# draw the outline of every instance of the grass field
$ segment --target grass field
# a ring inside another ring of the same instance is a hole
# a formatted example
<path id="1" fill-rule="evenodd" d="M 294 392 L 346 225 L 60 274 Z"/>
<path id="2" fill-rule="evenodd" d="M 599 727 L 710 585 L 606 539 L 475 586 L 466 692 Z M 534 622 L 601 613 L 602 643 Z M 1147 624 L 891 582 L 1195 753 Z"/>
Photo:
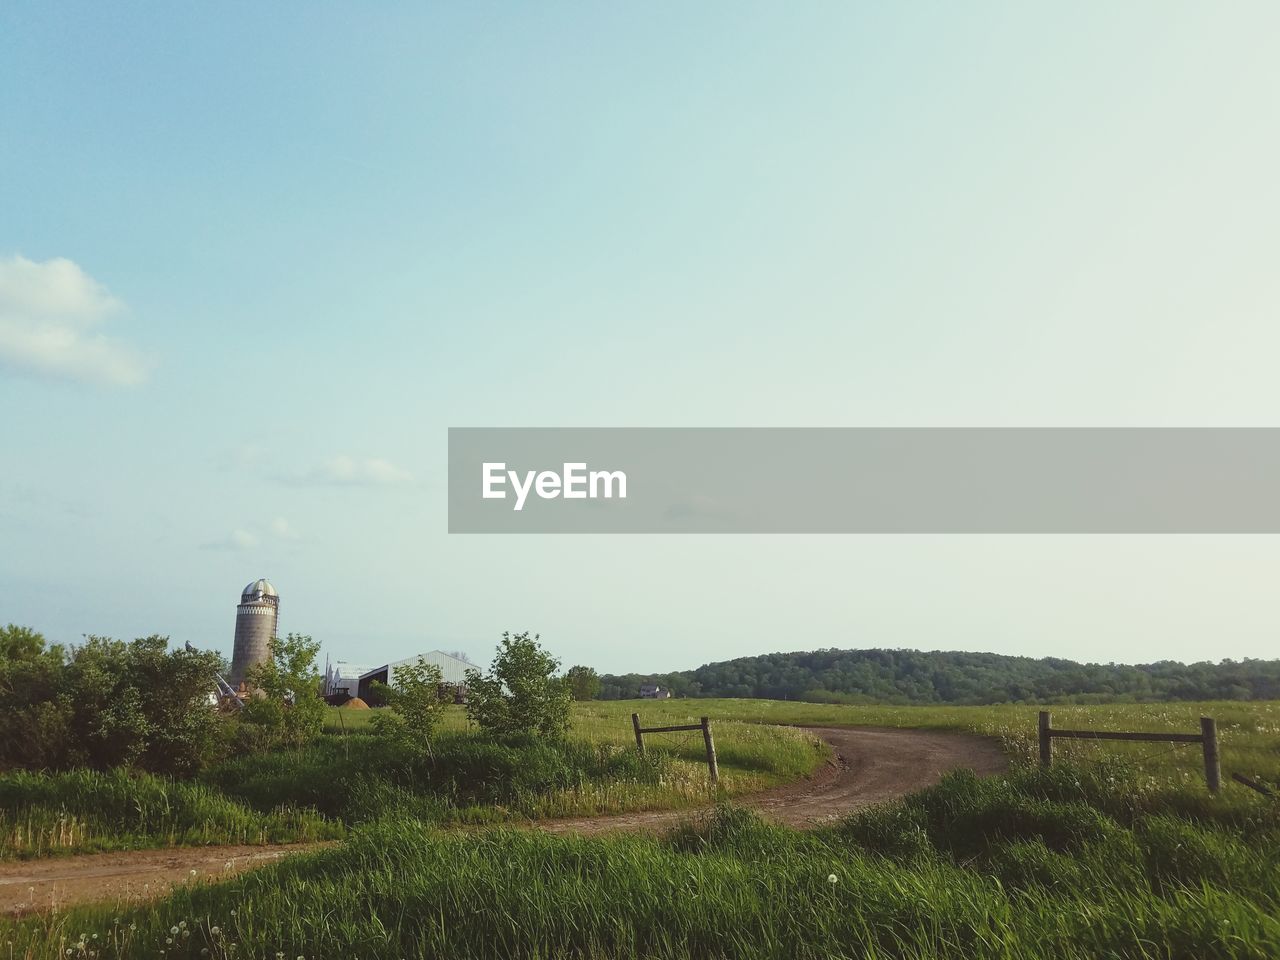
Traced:
<path id="1" fill-rule="evenodd" d="M 880 726 L 954 730 L 998 738 L 1015 761 L 1031 761 L 1037 754 L 1037 713 L 1049 708 L 1056 728 L 1199 733 L 1199 717 L 1212 716 L 1217 722 L 1224 782 L 1233 771 L 1274 779 L 1280 776 L 1280 701 L 1244 702 L 1237 701 L 1048 706 L 1000 705 L 980 707 L 924 706 L 893 707 L 829 705 L 783 701 L 708 699 L 692 700 L 596 702 L 575 705 L 577 725 L 628 731 L 631 712 L 639 712 L 645 724 L 681 723 L 694 716 L 751 723 L 821 726 Z M 1198 746 L 1182 744 L 1054 741 L 1054 758 L 1088 766 L 1118 757 L 1131 761 L 1134 769 L 1152 787 L 1198 789 L 1204 784 L 1202 756 Z M 1250 792 L 1234 782 L 1225 784 L 1224 793 Z"/>
<path id="2" fill-rule="evenodd" d="M 621 757 L 631 741 L 630 713 L 662 726 L 711 715 L 725 766 L 745 784 L 801 774 L 814 758 L 762 723 L 905 726 L 963 730 L 1001 738 L 1016 763 L 1008 776 L 983 780 L 960 773 L 904 802 L 864 811 L 828 828 L 806 834 L 766 824 L 730 806 L 671 837 L 560 837 L 503 829 L 455 833 L 399 811 L 352 827 L 344 845 L 210 886 L 184 888 L 160 903 L 131 909 L 85 908 L 0 926 L 8 958 L 97 957 L 329 958 L 524 957 L 963 958 L 1275 958 L 1280 949 L 1280 805 L 1229 781 L 1218 798 L 1205 791 L 1197 747 L 1160 744 L 1061 743 L 1052 771 L 1034 765 L 1036 707 L 886 708 L 723 700 L 577 704 L 574 711 L 579 747 Z M 1195 731 L 1201 714 L 1218 719 L 1224 774 L 1239 770 L 1275 780 L 1280 771 L 1280 706 L 1274 703 L 1124 704 L 1053 708 L 1056 725 L 1100 729 Z M 323 749 L 367 758 L 372 737 L 359 729 L 369 714 L 346 711 Z M 699 768 L 701 743 L 654 744 L 663 764 Z M 465 744 L 465 720 L 457 713 L 448 722 Z"/>
<path id="3" fill-rule="evenodd" d="M 621 836 L 586 839 L 501 830 L 473 833 L 434 832 L 413 820 L 384 821 L 357 829 L 342 848 L 294 859 L 214 886 L 186 888 L 157 905 L 123 911 L 96 907 L 9 925 L 0 934 L 13 944 L 10 956 L 371 958 L 483 957 L 1002 958 L 1273 958 L 1280 949 L 1280 823 L 1261 805 L 1245 817 L 1198 802 L 1162 813 L 1136 806 L 1119 765 L 1090 774 L 1065 766 L 1048 774 L 1033 769 L 985 781 L 961 773 L 899 805 L 866 811 L 828 829 L 807 834 L 768 825 L 732 808 L 668 838 Z"/>
<path id="4" fill-rule="evenodd" d="M 521 815 L 547 817 L 673 808 L 706 803 L 711 795 L 704 743 L 700 731 L 674 734 L 651 735 L 646 741 L 648 751 L 664 763 L 656 783 L 620 779 L 545 792 L 516 806 Z M 719 710 L 714 727 L 722 796 L 732 797 L 798 779 L 807 775 L 828 758 L 830 752 L 820 740 L 800 730 L 739 720 L 731 708 Z M 591 702 L 574 704 L 571 739 L 606 752 L 632 753 L 636 747 L 630 714 L 658 701 L 607 703 Z M 354 738 L 369 732 L 374 711 L 331 708 L 325 720 L 325 729 L 340 740 L 345 733 Z M 731 705 L 736 701 L 685 701 L 683 709 L 664 711 L 661 725 L 678 725 L 698 722 L 700 704 Z M 460 706 L 447 709 L 442 729 L 460 734 L 474 732 Z"/>

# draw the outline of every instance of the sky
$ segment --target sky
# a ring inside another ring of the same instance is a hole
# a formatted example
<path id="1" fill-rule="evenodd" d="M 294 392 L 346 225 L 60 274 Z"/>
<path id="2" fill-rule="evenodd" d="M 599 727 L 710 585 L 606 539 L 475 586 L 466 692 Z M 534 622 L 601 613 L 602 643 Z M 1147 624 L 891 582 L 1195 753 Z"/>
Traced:
<path id="1" fill-rule="evenodd" d="M 1274 536 L 451 536 L 446 532 L 446 438 L 452 426 L 1280 426 L 1280 180 L 1280 72 L 1273 58 L 1280 8 L 1270 3 L 892 4 L 78 3 L 14 1 L 0 6 L 0 621 L 33 626 L 55 641 L 162 634 L 229 653 L 240 589 L 263 575 L 281 592 L 280 630 L 312 634 L 332 658 L 372 664 L 440 647 L 487 661 L 503 630 L 534 630 L 560 659 L 610 672 L 682 669 L 736 656 L 833 646 L 957 649 L 1128 662 L 1277 656 L 1280 542 Z"/>

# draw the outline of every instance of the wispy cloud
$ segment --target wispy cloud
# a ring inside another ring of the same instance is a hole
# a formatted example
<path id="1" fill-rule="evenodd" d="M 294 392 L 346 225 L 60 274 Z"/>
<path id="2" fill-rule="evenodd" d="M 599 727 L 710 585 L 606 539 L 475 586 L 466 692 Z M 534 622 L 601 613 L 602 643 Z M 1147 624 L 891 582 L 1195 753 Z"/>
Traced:
<path id="1" fill-rule="evenodd" d="M 38 263 L 18 255 L 0 258 L 0 363 L 14 370 L 53 378 L 115 386 L 139 384 L 146 377 L 148 365 L 136 350 L 96 331 L 107 319 L 124 311 L 124 305 L 71 260 L 59 257 Z"/>
<path id="2" fill-rule="evenodd" d="M 271 520 L 260 533 L 258 529 L 240 527 L 235 529 L 228 535 L 201 544 L 200 548 L 206 550 L 231 551 L 243 551 L 255 549 L 267 540 L 294 541 L 299 539 L 299 533 L 286 518 L 279 516 Z"/>
<path id="3" fill-rule="evenodd" d="M 355 458 L 345 455 L 337 455 L 301 474 L 286 478 L 288 482 L 299 485 L 380 486 L 404 483 L 412 478 L 409 473 L 387 460 L 380 458 Z"/>
<path id="4" fill-rule="evenodd" d="M 250 531 L 242 529 L 236 529 L 227 536 L 201 544 L 201 549 L 223 551 L 243 551 L 255 548 L 260 542 L 258 536 Z"/>
<path id="5" fill-rule="evenodd" d="M 283 517 L 277 517 L 270 522 L 269 528 L 272 535 L 280 539 L 289 540 L 296 540 L 299 536 L 297 532 L 287 520 Z"/>

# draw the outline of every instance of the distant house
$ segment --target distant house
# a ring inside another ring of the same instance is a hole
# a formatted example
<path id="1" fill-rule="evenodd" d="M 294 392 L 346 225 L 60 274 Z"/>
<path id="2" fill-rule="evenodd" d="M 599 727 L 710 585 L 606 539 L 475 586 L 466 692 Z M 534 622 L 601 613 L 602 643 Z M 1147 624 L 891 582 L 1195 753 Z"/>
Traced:
<path id="1" fill-rule="evenodd" d="M 640 697 L 647 699 L 667 699 L 671 697 L 671 692 L 655 684 L 645 684 L 640 686 Z"/>
<path id="2" fill-rule="evenodd" d="M 442 679 L 442 687 L 458 701 L 465 697 L 465 671 L 475 667 L 466 661 L 442 651 L 436 650 L 417 655 L 392 662 L 367 670 L 358 677 L 357 695 L 369 702 L 373 682 L 394 686 L 396 669 L 415 664 L 420 660 L 440 668 Z"/>

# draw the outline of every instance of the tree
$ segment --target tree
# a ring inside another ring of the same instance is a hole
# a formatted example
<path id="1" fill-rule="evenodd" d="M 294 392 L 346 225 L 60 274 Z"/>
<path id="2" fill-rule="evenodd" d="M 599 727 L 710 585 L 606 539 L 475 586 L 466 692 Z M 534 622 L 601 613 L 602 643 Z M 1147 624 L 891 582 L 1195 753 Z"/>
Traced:
<path id="1" fill-rule="evenodd" d="M 569 685 L 573 699 L 577 701 L 584 701 L 594 699 L 601 691 L 601 681 L 595 670 L 589 666 L 575 665 L 566 672 L 565 678 Z"/>
<path id="2" fill-rule="evenodd" d="M 566 680 L 554 676 L 559 667 L 559 661 L 540 647 L 540 635 L 531 636 L 528 632 L 513 635 L 505 632 L 487 676 L 476 670 L 466 670 L 468 694 L 467 714 L 483 729 L 501 738 L 535 735 L 561 739 L 568 731 L 571 696 Z"/>
<path id="3" fill-rule="evenodd" d="M 271 657 L 266 661 L 249 669 L 247 679 L 256 690 L 250 697 L 242 716 L 243 720 L 257 729 L 260 745 L 302 746 L 321 734 L 326 705 L 319 695 L 322 679 L 316 667 L 316 659 L 321 645 L 309 636 L 291 633 L 285 638 L 272 638 L 270 645 Z"/>
<path id="4" fill-rule="evenodd" d="M 416 663 L 397 666 L 394 672 L 394 684 L 385 688 L 385 699 L 390 712 L 380 712 L 372 719 L 377 730 L 412 753 L 429 753 L 431 740 L 442 716 L 446 702 L 441 696 L 443 677 L 440 668 L 419 658 Z"/>
<path id="5" fill-rule="evenodd" d="M 0 660 L 32 660 L 45 650 L 45 640 L 43 636 L 30 628 L 10 624 L 0 629 Z"/>
<path id="6" fill-rule="evenodd" d="M 67 653 L 59 647 L 32 650 L 30 642 L 19 641 L 25 657 L 0 660 L 0 766 L 60 769 L 83 766 L 101 769 L 124 767 L 188 776 L 221 754 L 225 741 L 210 702 L 217 653 L 182 649 L 169 651 L 166 637 L 152 636 L 127 643 L 91 635 Z"/>

